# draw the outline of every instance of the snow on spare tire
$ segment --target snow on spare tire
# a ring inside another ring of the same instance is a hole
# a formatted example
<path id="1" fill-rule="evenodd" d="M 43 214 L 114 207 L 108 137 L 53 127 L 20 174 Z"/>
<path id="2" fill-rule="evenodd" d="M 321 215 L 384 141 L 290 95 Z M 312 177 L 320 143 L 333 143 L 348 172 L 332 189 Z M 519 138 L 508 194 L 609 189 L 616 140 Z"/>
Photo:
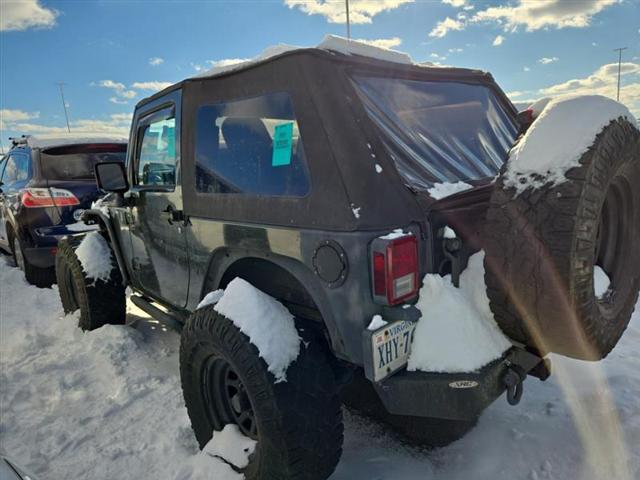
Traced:
<path id="1" fill-rule="evenodd" d="M 549 101 L 527 132 L 512 150 L 497 182 L 487 215 L 485 238 L 485 265 L 487 290 L 496 321 L 507 335 L 544 353 L 553 352 L 581 359 L 597 360 L 606 356 L 616 344 L 627 326 L 637 298 L 640 285 L 640 249 L 633 246 L 640 233 L 640 134 L 635 118 L 623 105 L 602 96 L 572 96 Z"/>

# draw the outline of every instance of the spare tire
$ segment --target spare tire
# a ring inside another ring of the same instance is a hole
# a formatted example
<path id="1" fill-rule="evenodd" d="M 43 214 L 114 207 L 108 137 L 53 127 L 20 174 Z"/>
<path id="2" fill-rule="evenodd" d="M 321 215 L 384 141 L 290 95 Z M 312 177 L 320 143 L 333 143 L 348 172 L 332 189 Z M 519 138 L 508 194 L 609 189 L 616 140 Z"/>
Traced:
<path id="1" fill-rule="evenodd" d="M 627 120 L 621 118 L 610 123 L 596 138 L 594 143 L 582 156 L 578 165 L 567 172 L 563 183 L 527 189 L 520 193 L 505 182 L 506 164 L 497 182 L 487 214 L 485 237 L 485 277 L 490 304 L 496 320 L 504 332 L 514 340 L 532 347 L 542 354 L 552 352 L 584 360 L 598 360 L 605 357 L 617 343 L 627 326 L 637 300 L 640 286 L 640 248 L 637 244 L 640 233 L 640 132 Z M 594 288 L 594 269 L 596 264 L 606 272 L 611 281 L 608 291 L 601 297 L 596 296 Z"/>

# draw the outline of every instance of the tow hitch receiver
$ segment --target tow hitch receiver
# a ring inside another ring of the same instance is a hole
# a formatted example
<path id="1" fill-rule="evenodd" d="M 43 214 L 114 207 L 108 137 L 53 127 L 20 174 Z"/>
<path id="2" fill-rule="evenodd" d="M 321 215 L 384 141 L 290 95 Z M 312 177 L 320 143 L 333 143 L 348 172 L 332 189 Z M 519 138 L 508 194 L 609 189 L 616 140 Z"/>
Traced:
<path id="1" fill-rule="evenodd" d="M 519 403 L 523 394 L 523 383 L 526 378 L 527 374 L 520 366 L 509 363 L 511 362 L 506 362 L 508 367 L 503 380 L 506 390 L 507 400 L 510 405 L 515 406 Z"/>

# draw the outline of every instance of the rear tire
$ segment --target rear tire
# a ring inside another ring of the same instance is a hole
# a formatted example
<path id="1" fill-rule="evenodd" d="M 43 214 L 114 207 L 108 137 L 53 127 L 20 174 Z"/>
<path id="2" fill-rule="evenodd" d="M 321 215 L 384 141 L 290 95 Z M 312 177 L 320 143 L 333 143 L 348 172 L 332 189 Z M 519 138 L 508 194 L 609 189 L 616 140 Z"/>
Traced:
<path id="1" fill-rule="evenodd" d="M 67 240 L 61 240 L 59 244 L 56 259 L 56 274 L 61 302 L 65 313 L 70 313 L 80 310 L 79 327 L 84 330 L 93 330 L 106 324 L 121 325 L 125 324 L 126 318 L 126 303 L 125 288 L 122 284 L 122 278 L 117 266 L 113 267 L 109 281 L 87 279 L 73 247 Z"/>
<path id="2" fill-rule="evenodd" d="M 584 360 L 600 360 L 614 348 L 627 326 L 637 300 L 640 286 L 640 250 L 637 246 L 640 229 L 640 132 L 628 121 L 620 119 L 610 123 L 596 138 L 594 144 L 581 157 L 579 166 L 568 170 L 565 183 L 526 190 L 518 196 L 513 188 L 506 188 L 502 176 L 497 182 L 487 215 L 485 241 L 485 278 L 492 311 L 502 330 L 513 339 L 536 349 L 542 354 L 552 352 Z M 596 297 L 594 289 L 594 267 L 601 266 L 611 279 L 611 290 L 602 298 Z"/>
<path id="3" fill-rule="evenodd" d="M 180 352 L 180 366 L 183 394 L 194 432 L 202 449 L 211 438 L 213 430 L 220 431 L 226 424 L 235 423 L 244 435 L 255 439 L 258 443 L 247 467 L 242 472 L 247 480 L 325 480 L 334 470 L 342 453 L 343 431 L 341 405 L 336 380 L 329 362 L 329 353 L 323 341 L 312 334 L 310 327 L 299 332 L 307 346 L 301 344 L 299 357 L 287 368 L 287 382 L 276 383 L 265 362 L 260 358 L 258 350 L 232 322 L 208 306 L 198 310 L 191 315 L 182 332 Z M 226 386 L 231 381 L 232 389 Z"/>
<path id="4" fill-rule="evenodd" d="M 50 288 L 55 281 L 55 271 L 53 267 L 49 268 L 42 268 L 34 266 L 30 263 L 24 254 L 24 250 L 18 235 L 13 232 L 10 232 L 11 252 L 15 266 L 24 272 L 25 278 L 28 283 L 40 288 Z"/>

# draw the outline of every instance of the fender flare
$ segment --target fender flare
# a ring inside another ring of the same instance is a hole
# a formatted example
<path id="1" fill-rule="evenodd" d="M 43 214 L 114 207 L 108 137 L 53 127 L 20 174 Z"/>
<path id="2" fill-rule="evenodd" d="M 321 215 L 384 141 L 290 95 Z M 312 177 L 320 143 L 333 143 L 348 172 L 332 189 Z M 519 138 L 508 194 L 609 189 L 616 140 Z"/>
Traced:
<path id="1" fill-rule="evenodd" d="M 200 301 L 208 292 L 218 289 L 225 274 L 235 263 L 244 259 L 255 258 L 269 262 L 282 269 L 292 276 L 307 292 L 315 304 L 322 318 L 322 322 L 328 334 L 333 351 L 338 354 L 344 351 L 342 336 L 332 310 L 328 306 L 330 302 L 322 285 L 310 268 L 301 261 L 285 256 L 249 249 L 228 247 L 221 247 L 211 252 L 199 296 Z"/>
<path id="2" fill-rule="evenodd" d="M 110 216 L 106 214 L 102 211 L 97 209 L 89 209 L 84 211 L 80 219 L 87 224 L 88 220 L 101 226 L 101 231 L 106 230 L 112 250 L 113 251 L 122 277 L 123 285 L 126 286 L 130 284 L 129 274 L 128 273 L 118 238 L 113 227 Z"/>

